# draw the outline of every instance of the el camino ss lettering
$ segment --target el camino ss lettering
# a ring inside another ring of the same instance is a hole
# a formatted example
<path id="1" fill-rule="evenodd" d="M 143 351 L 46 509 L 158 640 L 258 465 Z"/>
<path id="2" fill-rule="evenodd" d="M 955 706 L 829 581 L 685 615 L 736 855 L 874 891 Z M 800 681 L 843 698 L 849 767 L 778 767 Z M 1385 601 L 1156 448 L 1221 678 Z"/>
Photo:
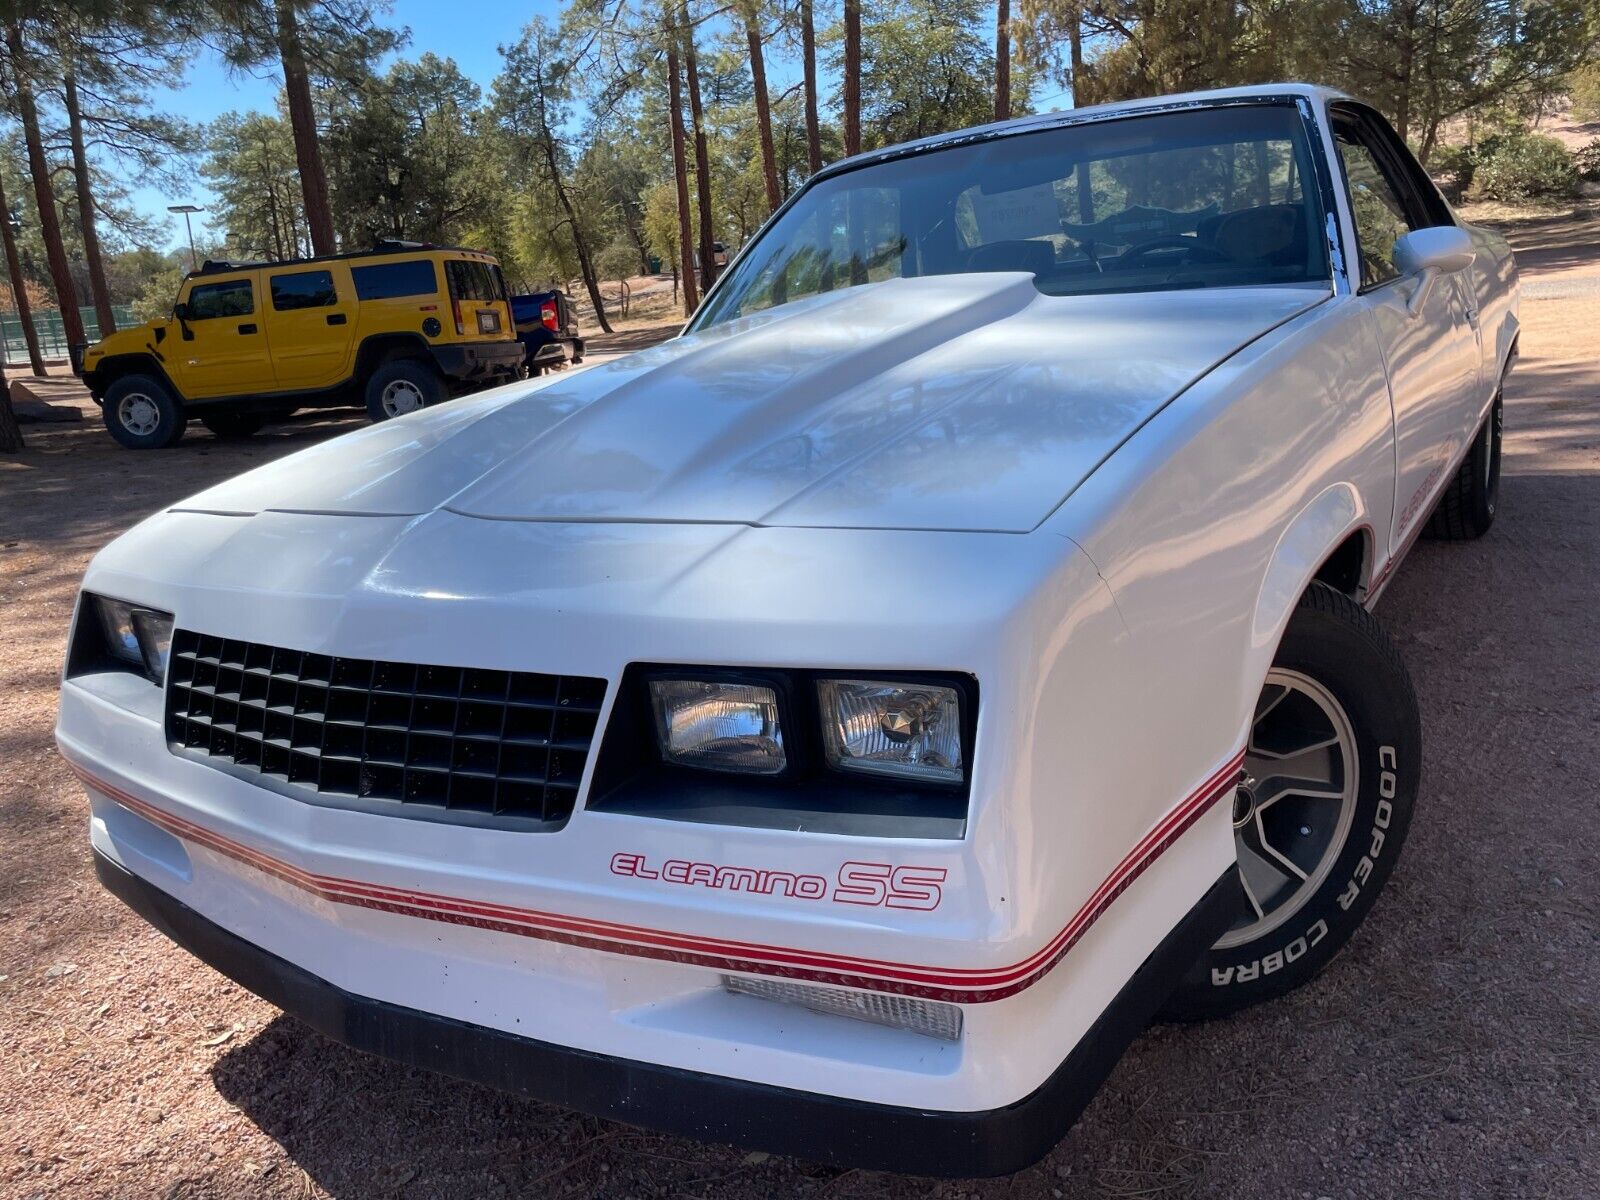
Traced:
<path id="1" fill-rule="evenodd" d="M 840 865 L 833 885 L 821 875 L 723 865 L 672 858 L 655 868 L 644 854 L 617 851 L 610 860 L 610 872 L 620 876 L 683 885 L 809 900 L 831 899 L 835 903 L 929 911 L 938 907 L 948 869 L 851 861 Z"/>

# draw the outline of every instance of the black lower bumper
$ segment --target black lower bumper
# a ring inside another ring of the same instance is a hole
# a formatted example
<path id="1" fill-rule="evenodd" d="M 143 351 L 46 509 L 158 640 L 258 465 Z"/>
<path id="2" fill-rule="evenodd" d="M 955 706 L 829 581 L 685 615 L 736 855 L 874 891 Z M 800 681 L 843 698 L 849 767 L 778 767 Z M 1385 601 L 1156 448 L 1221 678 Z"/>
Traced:
<path id="1" fill-rule="evenodd" d="M 96 853 L 96 871 L 103 885 L 173 941 L 259 996 L 341 1043 L 363 1051 L 598 1116 L 708 1141 L 730 1143 L 841 1165 L 916 1174 L 964 1177 L 1006 1174 L 1033 1164 L 1056 1144 L 1091 1099 L 1133 1038 L 1144 1028 L 1179 977 L 1228 925 L 1237 904 L 1236 872 L 1231 869 L 1147 959 L 1064 1062 L 1037 1091 L 1010 1106 L 981 1112 L 924 1111 L 839 1098 L 612 1057 L 517 1036 L 352 994 L 224 930 L 160 889 Z"/>
<path id="2" fill-rule="evenodd" d="M 440 372 L 448 379 L 465 382 L 513 376 L 520 370 L 523 360 L 523 347 L 516 339 L 493 342 L 431 345 L 429 349 Z"/>

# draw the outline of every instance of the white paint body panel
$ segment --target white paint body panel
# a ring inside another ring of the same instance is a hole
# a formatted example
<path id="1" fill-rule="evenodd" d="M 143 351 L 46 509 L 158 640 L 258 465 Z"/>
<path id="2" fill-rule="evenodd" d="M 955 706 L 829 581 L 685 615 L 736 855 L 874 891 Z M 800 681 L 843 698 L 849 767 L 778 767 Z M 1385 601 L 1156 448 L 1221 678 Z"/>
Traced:
<path id="1" fill-rule="evenodd" d="M 1050 299 L 1022 275 L 978 275 L 869 286 L 670 342 L 600 368 L 501 389 L 345 436 L 222 484 L 141 524 L 96 556 L 84 587 L 175 613 L 180 628 L 334 655 L 604 677 L 615 688 L 629 662 L 972 673 L 982 688 L 965 837 L 921 842 L 701 825 L 588 811 L 584 800 L 561 833 L 518 833 L 414 821 L 307 804 L 168 752 L 155 687 L 70 679 L 63 687 L 58 740 L 69 759 L 149 803 L 307 872 L 688 934 L 962 970 L 1013 965 L 1050 943 L 1145 835 L 1240 749 L 1261 683 L 1295 601 L 1331 550 L 1363 530 L 1370 599 L 1408 536 L 1409 481 L 1458 458 L 1489 404 L 1516 337 L 1514 268 L 1502 241 L 1474 232 L 1479 261 L 1435 290 L 1447 320 L 1473 300 L 1479 324 L 1443 349 L 1388 319 L 1383 296 L 1304 286 Z M 607 1054 L 887 1104 L 970 1112 L 1011 1104 L 1039 1086 L 1153 949 L 1234 860 L 1227 804 L 1214 807 L 1130 885 L 1062 962 L 1019 995 L 966 1007 L 963 1039 L 950 1044 L 722 993 L 716 971 L 332 905 L 155 826 L 91 787 L 95 847 L 227 929 L 355 993 Z M 832 875 L 842 860 L 867 858 L 945 868 L 944 900 L 935 912 L 865 909 L 660 885 L 607 870 L 619 850 Z M 1292 88 L 1320 116 L 1328 95 Z M 1405 427 L 1397 486 L 1395 414 Z M 1336 225 L 1353 245 L 1342 198 Z"/>

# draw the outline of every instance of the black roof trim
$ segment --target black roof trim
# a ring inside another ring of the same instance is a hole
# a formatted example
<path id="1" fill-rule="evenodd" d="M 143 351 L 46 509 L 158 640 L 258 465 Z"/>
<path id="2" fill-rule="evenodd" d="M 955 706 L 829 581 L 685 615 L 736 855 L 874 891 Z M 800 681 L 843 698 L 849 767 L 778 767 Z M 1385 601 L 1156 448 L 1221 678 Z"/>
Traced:
<path id="1" fill-rule="evenodd" d="M 336 254 L 279 260 L 263 260 L 244 262 L 234 262 L 223 260 L 207 260 L 196 270 L 186 274 L 185 279 L 208 275 L 260 269 L 282 269 L 314 264 L 395 255 L 439 252 L 480 255 L 493 260 L 495 256 L 484 250 L 464 247 L 396 240 L 381 240 L 372 249 L 341 252 Z"/>

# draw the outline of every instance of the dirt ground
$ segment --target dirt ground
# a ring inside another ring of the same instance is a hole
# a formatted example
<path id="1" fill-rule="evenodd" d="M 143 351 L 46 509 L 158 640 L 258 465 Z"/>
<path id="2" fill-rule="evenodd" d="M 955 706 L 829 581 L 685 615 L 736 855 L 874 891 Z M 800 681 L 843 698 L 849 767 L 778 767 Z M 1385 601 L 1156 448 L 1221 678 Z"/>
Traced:
<path id="1" fill-rule="evenodd" d="M 97 424 L 27 427 L 28 449 L 0 459 L 0 611 L 7 617 L 0 661 L 0 1195 L 92 1197 L 773 1197 L 1237 1197 L 1306 1200 L 1407 1196 L 1581 1197 L 1600 1193 L 1600 698 L 1600 304 L 1583 296 L 1525 302 L 1524 360 L 1508 386 L 1502 516 L 1489 536 L 1474 545 L 1419 545 L 1379 610 L 1412 668 L 1423 707 L 1426 764 L 1418 815 L 1395 877 L 1363 931 L 1321 979 L 1289 998 L 1208 1026 L 1153 1028 L 1137 1042 L 1078 1125 L 1044 1162 L 1009 1179 L 944 1183 L 847 1171 L 642 1133 L 364 1057 L 322 1039 L 175 949 L 97 888 L 89 865 L 83 796 L 52 749 L 56 678 L 75 588 L 90 553 L 141 516 L 220 478 L 357 424 L 355 417 L 302 420 L 239 446 L 196 432 L 169 454 L 117 450 Z M 1513 233 L 1534 268 L 1600 274 L 1600 221 L 1526 223 Z"/>

